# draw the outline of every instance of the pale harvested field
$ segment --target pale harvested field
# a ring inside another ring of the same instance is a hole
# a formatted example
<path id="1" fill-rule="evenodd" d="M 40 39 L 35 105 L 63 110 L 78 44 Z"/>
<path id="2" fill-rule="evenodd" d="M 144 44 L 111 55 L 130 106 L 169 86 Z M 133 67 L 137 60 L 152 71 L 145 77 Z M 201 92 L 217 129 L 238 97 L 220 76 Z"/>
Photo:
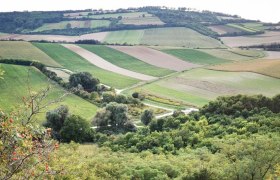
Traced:
<path id="1" fill-rule="evenodd" d="M 162 25 L 166 24 L 162 22 L 159 18 L 154 16 L 149 16 L 151 17 L 139 17 L 129 18 L 125 18 L 120 21 L 120 23 L 125 24 L 142 25 Z"/>
<path id="2" fill-rule="evenodd" d="M 227 45 L 231 47 L 248 46 L 261 44 L 280 43 L 280 32 L 278 31 L 268 31 L 263 34 L 258 35 L 246 36 L 228 37 L 223 37 L 221 38 L 223 42 Z"/>
<path id="3" fill-rule="evenodd" d="M 266 57 L 262 58 L 265 59 L 278 59 L 279 61 L 280 57 L 280 52 L 278 51 L 265 51 Z"/>
<path id="4" fill-rule="evenodd" d="M 102 40 L 107 36 L 108 32 L 98 32 L 100 33 L 95 33 L 87 34 L 79 36 L 73 36 L 55 35 L 28 35 L 12 34 L 2 35 L 0 36 L 0 40 L 16 40 L 33 41 L 38 41 L 42 40 L 54 42 L 74 42 L 80 40 L 85 40 L 92 39 L 100 41 L 104 41 Z"/>
<path id="5" fill-rule="evenodd" d="M 242 31 L 236 28 L 231 27 L 224 25 L 217 25 L 215 26 L 210 26 L 209 28 L 214 31 L 221 35 L 224 34 L 229 33 L 240 32 Z"/>
<path id="6" fill-rule="evenodd" d="M 217 65 L 209 67 L 207 68 L 209 69 L 225 71 L 240 72 L 253 72 L 269 76 L 273 77 L 280 78 L 280 60 L 252 60 L 254 61 L 238 62 L 229 64 Z"/>
<path id="7" fill-rule="evenodd" d="M 62 78 L 64 81 L 68 82 L 69 81 L 70 73 L 63 69 L 57 68 L 47 67 L 47 69 L 51 71 L 56 73 L 58 77 Z"/>
<path id="8" fill-rule="evenodd" d="M 67 48 L 76 53 L 87 60 L 94 65 L 103 69 L 117 73 L 123 75 L 131 77 L 137 79 L 145 81 L 148 81 L 157 79 L 156 77 L 150 76 L 135 72 L 125 69 L 119 67 L 107 61 L 91 52 L 76 45 L 66 44 L 62 45 Z"/>
<path id="9" fill-rule="evenodd" d="M 156 50 L 150 48 L 139 46 L 110 46 L 110 47 L 125 53 L 149 64 L 159 67 L 177 71 L 181 71 L 197 67 L 200 65 L 193 64 L 188 62 L 186 62 L 175 57 Z"/>

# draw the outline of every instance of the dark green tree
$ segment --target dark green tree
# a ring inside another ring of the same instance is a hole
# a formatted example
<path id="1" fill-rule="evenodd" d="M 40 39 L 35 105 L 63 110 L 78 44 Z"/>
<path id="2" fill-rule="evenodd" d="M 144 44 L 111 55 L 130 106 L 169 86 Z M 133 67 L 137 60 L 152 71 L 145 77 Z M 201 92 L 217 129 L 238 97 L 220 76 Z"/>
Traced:
<path id="1" fill-rule="evenodd" d="M 82 86 L 85 91 L 91 92 L 96 90 L 97 86 L 100 82 L 99 79 L 92 77 L 92 75 L 90 73 L 86 72 L 78 72 L 80 73 L 72 74 L 69 78 L 69 84 L 71 88 L 74 88 L 80 86 L 78 85 Z"/>
<path id="2" fill-rule="evenodd" d="M 154 114 L 152 110 L 146 110 L 142 113 L 141 117 L 141 121 L 144 125 L 148 125 L 152 120 L 153 118 L 154 120 Z"/>

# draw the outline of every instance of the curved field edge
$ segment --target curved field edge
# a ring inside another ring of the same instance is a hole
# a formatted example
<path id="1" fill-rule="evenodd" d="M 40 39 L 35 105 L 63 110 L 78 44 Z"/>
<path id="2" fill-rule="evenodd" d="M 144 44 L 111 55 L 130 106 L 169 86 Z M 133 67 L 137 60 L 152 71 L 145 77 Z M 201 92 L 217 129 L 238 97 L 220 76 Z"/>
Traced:
<path id="1" fill-rule="evenodd" d="M 59 44 L 43 43 L 33 43 L 35 46 L 39 48 L 51 57 L 65 68 L 73 72 L 77 72 L 86 71 L 90 73 L 95 77 L 99 78 L 101 82 L 102 83 L 111 86 L 115 88 L 122 89 L 136 84 L 140 82 L 139 80 L 132 78 L 108 71 L 102 69 L 95 66 L 77 54 Z"/>
<path id="2" fill-rule="evenodd" d="M 12 111 L 17 109 L 17 107 L 22 105 L 22 97 L 28 96 L 28 86 L 34 92 L 38 92 L 43 89 L 51 85 L 51 90 L 47 97 L 46 101 L 44 103 L 55 100 L 65 94 L 66 92 L 56 84 L 48 80 L 43 74 L 33 67 L 29 67 L 14 65 L 1 64 L 1 67 L 5 72 L 3 77 L 0 81 L 0 93 L 1 97 L 0 102 L 0 109 L 7 111 Z M 71 94 L 63 98 L 61 102 L 52 105 L 47 109 L 52 109 L 58 106 L 63 104 L 68 106 L 71 113 L 79 115 L 84 118 L 90 121 L 97 111 L 98 107 L 82 99 L 75 95 Z M 44 119 L 45 113 L 40 113 L 38 119 Z"/>
<path id="3" fill-rule="evenodd" d="M 157 67 L 144 62 L 140 60 L 122 52 L 106 46 L 98 45 L 78 45 L 81 47 L 101 57 L 107 61 L 115 65 L 135 72 L 142 73 L 148 75 L 159 77 L 165 76 L 174 72 L 170 70 L 162 68 Z"/>

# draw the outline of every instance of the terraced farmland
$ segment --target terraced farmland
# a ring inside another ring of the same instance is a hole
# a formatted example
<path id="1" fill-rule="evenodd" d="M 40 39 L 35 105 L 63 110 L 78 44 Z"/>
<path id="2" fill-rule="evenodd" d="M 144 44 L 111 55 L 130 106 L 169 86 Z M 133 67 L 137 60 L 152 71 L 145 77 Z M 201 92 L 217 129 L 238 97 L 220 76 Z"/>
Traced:
<path id="1" fill-rule="evenodd" d="M 91 73 L 95 77 L 99 78 L 101 82 L 107 85 L 115 87 L 120 89 L 128 87 L 133 85 L 139 82 L 139 80 L 108 71 L 102 69 L 95 66 L 80 56 L 70 50 L 69 50 L 61 45 L 57 44 L 43 43 L 34 43 L 34 45 L 41 49 L 43 51 L 47 54 L 64 67 L 74 72 L 86 71 Z"/>
<path id="2" fill-rule="evenodd" d="M 275 78 L 270 77 L 254 73 L 246 72 L 225 72 L 201 69 L 196 69 L 179 74 L 180 75 L 162 80 L 158 81 L 155 83 L 143 86 L 136 89 L 131 90 L 131 92 L 137 91 L 142 92 L 146 94 L 150 94 L 161 97 L 175 100 L 179 102 L 181 101 L 186 104 L 194 105 L 199 107 L 221 95 L 248 94 L 263 94 L 269 96 L 273 96 L 279 93 L 280 85 L 280 80 Z"/>
<path id="3" fill-rule="evenodd" d="M 148 75 L 159 77 L 167 75 L 173 72 L 173 71 L 166 69 L 161 68 L 154 66 L 151 65 L 133 57 L 109 47 L 105 46 L 97 45 L 79 45 L 82 47 L 90 51 L 117 66 L 136 72 L 142 73 Z"/>
<path id="4" fill-rule="evenodd" d="M 6 97 L 0 99 L 0 109 L 7 111 L 12 111 L 17 106 L 22 105 L 21 101 L 23 96 L 28 96 L 28 87 L 27 82 L 30 82 L 30 87 L 33 92 L 40 91 L 42 89 L 46 88 L 49 83 L 44 75 L 34 68 L 32 68 L 21 66 L 1 64 L 1 68 L 6 72 L 1 80 L 0 87 L 0 93 L 1 97 Z M 63 101 L 58 104 L 53 105 L 48 109 L 53 109 L 60 104 L 64 104 L 68 106 L 71 112 L 71 113 L 79 115 L 85 118 L 90 121 L 93 116 L 95 115 L 97 108 L 96 106 L 74 95 L 67 95 L 63 100 Z M 58 85 L 52 84 L 52 89 L 48 97 L 48 100 L 54 100 L 56 99 L 65 93 Z M 44 113 L 41 116 L 40 119 L 44 119 Z"/>
<path id="5" fill-rule="evenodd" d="M 197 48 L 195 47 L 205 48 L 223 47 L 223 45 L 217 40 L 201 34 L 197 32 L 187 28 L 153 28 L 155 29 L 137 30 L 116 31 L 108 34 L 104 41 L 110 43 L 116 43 L 139 44 L 159 46 L 182 46 L 190 48 Z"/>
<path id="6" fill-rule="evenodd" d="M 17 41 L 0 41 L 0 59 L 17 59 L 30 60 L 39 61 L 45 64 L 50 66 L 54 66 L 58 67 L 61 66 L 57 63 L 51 58 L 39 49 L 35 47 L 30 43 L 29 42 Z"/>
<path id="7" fill-rule="evenodd" d="M 237 28 L 233 27 L 232 27 L 225 25 L 216 25 L 214 26 L 210 26 L 209 28 L 214 31 L 221 35 L 229 33 L 238 33 L 243 31 Z"/>
<path id="8" fill-rule="evenodd" d="M 58 23 L 49 23 L 45 24 L 42 26 L 38 28 L 31 32 L 38 32 L 50 30 L 57 29 L 77 28 L 94 28 L 103 27 L 107 27 L 109 26 L 111 22 L 108 20 L 89 20 L 85 21 L 62 21 Z M 69 23 L 71 25 L 68 27 Z"/>
<path id="9" fill-rule="evenodd" d="M 215 64 L 219 64 L 227 62 L 231 62 L 230 61 L 220 58 L 213 56 L 204 52 L 198 50 L 188 49 L 164 49 L 163 52 L 170 54 L 179 58 L 185 61 L 197 64 L 208 65 Z"/>
<path id="10" fill-rule="evenodd" d="M 234 63 L 228 64 L 220 65 L 209 67 L 211 69 L 224 71 L 241 72 L 255 72 L 261 74 L 262 74 L 273 77 L 280 78 L 280 60 L 253 60 L 255 61 L 241 62 Z"/>

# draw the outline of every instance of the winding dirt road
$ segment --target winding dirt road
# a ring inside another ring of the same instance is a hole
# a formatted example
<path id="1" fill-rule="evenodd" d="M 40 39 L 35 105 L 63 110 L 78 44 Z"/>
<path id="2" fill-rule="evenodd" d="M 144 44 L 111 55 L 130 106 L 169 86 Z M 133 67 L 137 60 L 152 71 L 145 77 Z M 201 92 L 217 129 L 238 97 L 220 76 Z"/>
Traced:
<path id="1" fill-rule="evenodd" d="M 143 74 L 135 72 L 122 68 L 119 67 L 107 61 L 93 53 L 76 45 L 70 44 L 63 44 L 63 46 L 76 53 L 87 60 L 94 65 L 100 68 L 117 73 L 123 75 L 131 77 L 137 79 L 145 81 L 149 81 L 157 79 L 156 77 L 150 76 Z"/>

